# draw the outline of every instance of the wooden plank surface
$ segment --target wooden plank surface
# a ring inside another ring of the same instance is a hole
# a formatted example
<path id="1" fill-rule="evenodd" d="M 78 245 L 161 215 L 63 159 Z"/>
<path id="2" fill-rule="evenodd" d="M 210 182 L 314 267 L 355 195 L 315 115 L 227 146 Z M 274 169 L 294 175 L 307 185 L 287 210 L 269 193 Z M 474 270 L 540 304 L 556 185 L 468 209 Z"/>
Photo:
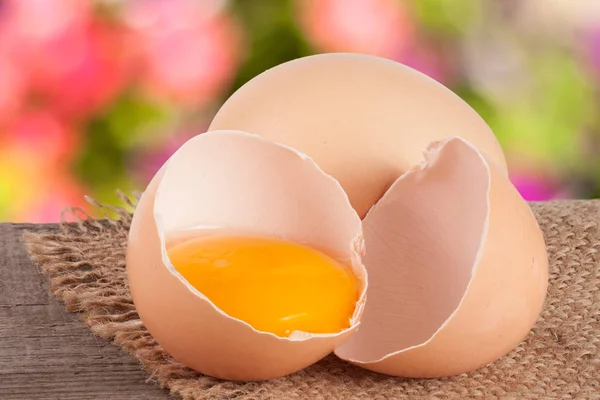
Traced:
<path id="1" fill-rule="evenodd" d="M 33 263 L 29 259 L 21 240 L 22 230 L 52 230 L 58 228 L 54 225 L 5 224 L 0 224 L 0 400 L 63 399 L 124 399 L 172 399 L 165 390 L 160 389 L 154 382 L 147 382 L 148 376 L 140 368 L 137 362 L 123 351 L 104 340 L 96 337 L 79 321 L 78 315 L 66 312 L 61 304 L 54 300 L 49 293 L 47 283 Z"/>

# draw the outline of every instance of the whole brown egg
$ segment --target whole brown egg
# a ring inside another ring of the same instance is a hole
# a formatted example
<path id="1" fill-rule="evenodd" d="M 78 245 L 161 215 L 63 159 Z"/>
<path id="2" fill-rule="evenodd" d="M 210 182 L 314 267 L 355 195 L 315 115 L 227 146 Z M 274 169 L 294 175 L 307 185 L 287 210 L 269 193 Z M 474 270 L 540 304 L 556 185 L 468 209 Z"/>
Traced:
<path id="1" fill-rule="evenodd" d="M 440 83 L 419 72 L 392 60 L 362 54 L 330 53 L 301 58 L 277 66 L 264 72 L 245 84 L 226 101 L 211 123 L 209 130 L 243 130 L 292 147 L 307 154 L 326 172 L 338 180 L 348 195 L 353 206 L 361 218 L 376 203 L 396 179 L 413 166 L 423 161 L 423 154 L 430 143 L 451 136 L 459 137 L 473 143 L 501 172 L 506 173 L 506 161 L 498 141 L 484 120 L 463 100 Z"/>

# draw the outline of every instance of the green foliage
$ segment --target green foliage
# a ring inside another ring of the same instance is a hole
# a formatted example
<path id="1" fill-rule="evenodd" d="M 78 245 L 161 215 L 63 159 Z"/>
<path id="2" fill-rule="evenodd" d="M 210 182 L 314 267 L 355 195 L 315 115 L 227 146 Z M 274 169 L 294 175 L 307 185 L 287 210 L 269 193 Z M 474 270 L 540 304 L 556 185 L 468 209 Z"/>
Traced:
<path id="1" fill-rule="evenodd" d="M 88 127 L 81 153 L 75 162 L 74 167 L 74 171 L 81 180 L 101 192 L 103 187 L 115 184 L 115 180 L 122 176 L 124 171 L 126 171 L 126 154 L 110 132 L 110 121 L 107 119 L 100 119 L 92 121 Z"/>
<path id="2" fill-rule="evenodd" d="M 101 119 L 106 121 L 107 129 L 106 134 L 111 135 L 111 138 L 119 148 L 128 149 L 139 146 L 143 147 L 145 143 L 155 141 L 165 134 L 160 128 L 170 120 L 172 116 L 170 111 L 166 105 L 162 106 L 151 101 L 131 93 L 128 93 L 121 97 Z"/>
<path id="3" fill-rule="evenodd" d="M 130 169 L 129 160 L 132 150 L 142 148 L 154 140 L 159 139 L 158 132 L 164 135 L 170 133 L 158 128 L 170 120 L 170 114 L 167 109 L 143 100 L 130 93 L 123 96 L 117 101 L 102 115 L 91 121 L 87 128 L 82 150 L 74 164 L 74 171 L 80 179 L 94 189 L 92 195 L 100 201 L 114 201 L 116 187 L 125 191 L 139 190 L 128 173 Z"/>
<path id="4" fill-rule="evenodd" d="M 460 84 L 452 88 L 453 92 L 463 99 L 469 105 L 489 124 L 496 118 L 496 109 L 490 100 L 481 94 L 471 86 Z"/>
<path id="5" fill-rule="evenodd" d="M 532 58 L 531 70 L 537 72 L 534 76 L 534 89 L 530 96 L 523 98 L 516 98 L 508 104 L 497 105 L 494 117 L 488 122 L 501 140 L 507 152 L 523 155 L 534 162 L 566 168 L 578 168 L 582 164 L 581 156 L 582 150 L 579 144 L 582 131 L 589 123 L 593 115 L 595 102 L 593 91 L 589 84 L 589 77 L 585 76 L 580 67 L 572 58 L 559 54 L 540 54 Z"/>
<path id="6" fill-rule="evenodd" d="M 413 9 L 415 15 L 424 29 L 455 36 L 461 33 L 480 15 L 484 0 L 405 0 Z"/>
<path id="7" fill-rule="evenodd" d="M 291 0 L 278 0 L 256 1 L 236 0 L 231 5 L 232 9 L 245 28 L 246 36 L 249 42 L 246 48 L 246 59 L 238 72 L 232 88 L 231 93 L 237 89 L 252 78 L 270 68 L 293 59 L 312 54 L 312 51 L 304 39 L 296 24 L 294 5 Z"/>

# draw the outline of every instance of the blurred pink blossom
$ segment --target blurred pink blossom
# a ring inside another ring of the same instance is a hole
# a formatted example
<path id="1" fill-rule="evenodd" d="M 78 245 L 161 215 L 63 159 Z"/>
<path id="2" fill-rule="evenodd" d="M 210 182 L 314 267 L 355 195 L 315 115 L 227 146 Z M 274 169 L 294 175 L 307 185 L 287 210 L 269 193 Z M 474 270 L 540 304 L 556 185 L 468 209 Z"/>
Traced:
<path id="1" fill-rule="evenodd" d="M 62 36 L 65 32 L 85 26 L 90 21 L 93 1 L 67 0 L 2 0 L 2 24 L 7 28 L 2 32 L 18 39 L 18 44 L 21 49 L 29 50 L 30 46 L 35 48 L 41 44 L 50 42 L 56 38 Z"/>
<path id="2" fill-rule="evenodd" d="M 30 83 L 36 95 L 52 104 L 55 109 L 72 116 L 85 117 L 103 107 L 116 96 L 124 84 L 123 45 L 117 28 L 102 25 L 102 21 L 94 21 L 92 13 L 93 2 L 74 0 L 38 0 L 26 1 L 8 0 L 4 10 L 4 17 L 0 23 L 0 35 L 4 36 L 9 50 L 27 72 Z"/>
<path id="3" fill-rule="evenodd" d="M 584 36 L 583 45 L 583 49 L 584 55 L 588 63 L 598 76 L 600 76 L 600 25 L 588 31 Z"/>
<path id="4" fill-rule="evenodd" d="M 54 1 L 42 0 L 23 1 L 17 0 L 4 0 L 2 12 L 2 18 L 0 22 L 0 35 L 3 39 L 5 45 L 20 62 L 22 66 L 35 70 L 60 69 L 70 65 L 80 59 L 83 45 L 81 35 L 90 21 L 90 10 L 91 2 L 74 0 L 58 0 Z"/>
<path id="5" fill-rule="evenodd" d="M 557 182 L 550 178 L 542 175 L 529 172 L 522 171 L 520 172 L 511 173 L 510 178 L 511 181 L 524 199 L 528 201 L 544 201 L 568 197 L 566 192 L 561 188 Z"/>
<path id="6" fill-rule="evenodd" d="M 441 52 L 437 51 L 430 47 L 415 42 L 406 48 L 404 52 L 396 59 L 400 62 L 446 85 L 450 84 L 454 77 L 454 71 L 448 60 Z"/>
<path id="7" fill-rule="evenodd" d="M 77 141 L 78 137 L 72 129 L 54 115 L 45 110 L 30 110 L 18 115 L 6 128 L 2 146 L 30 154 L 30 158 L 34 159 L 40 168 L 47 168 L 51 165 L 56 165 L 65 163 L 74 152 L 77 147 Z"/>
<path id="8" fill-rule="evenodd" d="M 321 51 L 334 52 L 353 52 L 371 54 L 392 59 L 413 40 L 413 27 L 404 2 L 393 0 L 297 0 L 299 10 L 300 24 L 308 37 Z"/>
<path id="9" fill-rule="evenodd" d="M 94 23 L 89 26 L 76 38 L 64 37 L 65 44 L 55 43 L 59 48 L 79 53 L 79 58 L 69 65 L 63 64 L 62 68 L 48 69 L 40 76 L 41 89 L 48 97 L 50 102 L 60 111 L 72 116 L 83 117 L 100 110 L 114 100 L 127 83 L 130 72 L 130 65 L 128 57 L 125 53 L 124 42 L 118 28 L 105 26 L 100 23 Z"/>
<path id="10" fill-rule="evenodd" d="M 240 34 L 238 26 L 231 17 L 221 12 L 223 1 L 207 0 L 203 1 L 183 0 L 134 0 L 124 5 L 123 18 L 137 36 L 136 42 L 141 46 L 142 66 L 141 82 L 149 93 L 159 97 L 166 97 L 182 105 L 198 107 L 205 104 L 223 91 L 233 78 L 240 60 Z"/>
<path id="11" fill-rule="evenodd" d="M 0 43 L 0 124 L 8 120 L 18 111 L 25 99 L 27 87 L 27 80 L 21 68 L 6 51 L 2 51 Z"/>
<path id="12" fill-rule="evenodd" d="M 84 198 L 85 191 L 81 186 L 66 175 L 54 174 L 44 187 L 39 188 L 29 206 L 16 215 L 17 221 L 25 221 L 35 223 L 43 223 L 56 222 L 60 221 L 62 212 L 68 207 L 77 206 L 85 208 L 87 204 Z"/>

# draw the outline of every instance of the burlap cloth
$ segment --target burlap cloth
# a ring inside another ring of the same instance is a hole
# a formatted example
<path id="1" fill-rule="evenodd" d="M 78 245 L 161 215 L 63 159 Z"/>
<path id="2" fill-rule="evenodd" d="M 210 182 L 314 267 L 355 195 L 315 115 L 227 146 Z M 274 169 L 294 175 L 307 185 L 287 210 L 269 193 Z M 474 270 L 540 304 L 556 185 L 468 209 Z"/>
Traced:
<path id="1" fill-rule="evenodd" d="M 195 373 L 171 359 L 153 339 L 139 319 L 128 292 L 125 269 L 125 256 L 128 230 L 133 204 L 129 203 L 128 210 L 116 209 L 121 218 L 102 222 L 91 219 L 73 224 L 64 224 L 58 234 L 25 234 L 32 258 L 40 265 L 50 281 L 52 292 L 65 303 L 67 310 L 80 313 L 84 322 L 95 334 L 112 341 L 138 359 L 143 368 L 173 394 L 186 399 L 478 399 L 600 399 L 600 237 L 600 201 L 564 201 L 531 204 L 545 234 L 551 266 L 549 291 L 544 312 L 527 338 L 513 351 L 493 364 L 473 372 L 450 378 L 425 380 L 393 378 L 373 373 L 340 361 L 333 356 L 291 376 L 259 383 L 235 383 L 218 380 Z"/>

